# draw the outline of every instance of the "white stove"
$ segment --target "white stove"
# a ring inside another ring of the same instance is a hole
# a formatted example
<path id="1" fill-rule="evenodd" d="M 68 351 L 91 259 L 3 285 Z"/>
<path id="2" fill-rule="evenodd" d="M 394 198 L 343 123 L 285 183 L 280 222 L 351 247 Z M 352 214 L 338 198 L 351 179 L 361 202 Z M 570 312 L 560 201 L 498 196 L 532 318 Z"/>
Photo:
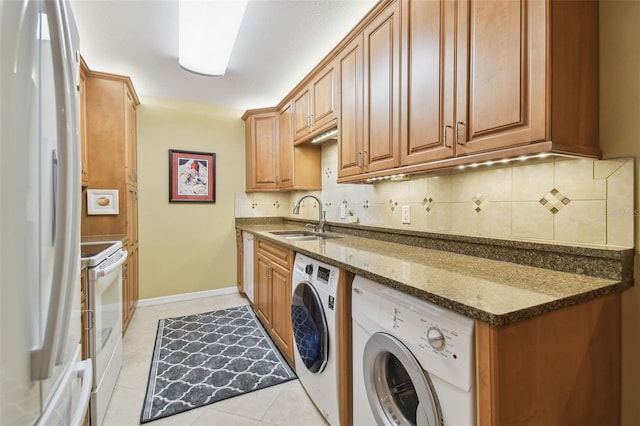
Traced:
<path id="1" fill-rule="evenodd" d="M 90 426 L 98 426 L 102 423 L 110 399 L 114 389 L 116 380 L 122 364 L 122 266 L 127 258 L 127 251 L 122 250 L 122 243 L 117 241 L 81 243 L 81 257 L 88 263 L 87 298 L 87 336 L 89 355 L 93 364 L 93 383 L 90 404 Z"/>

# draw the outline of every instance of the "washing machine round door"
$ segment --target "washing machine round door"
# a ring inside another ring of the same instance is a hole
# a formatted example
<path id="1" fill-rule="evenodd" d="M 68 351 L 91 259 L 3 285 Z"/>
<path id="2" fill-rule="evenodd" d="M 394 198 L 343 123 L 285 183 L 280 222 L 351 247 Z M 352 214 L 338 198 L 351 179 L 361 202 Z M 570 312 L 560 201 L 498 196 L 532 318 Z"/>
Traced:
<path id="1" fill-rule="evenodd" d="M 291 314 L 293 333 L 293 338 L 299 355 L 307 369 L 313 373 L 321 373 L 324 369 L 326 365 L 328 357 L 328 351 L 329 333 L 323 305 L 319 295 L 315 288 L 308 282 L 302 282 L 297 284 L 293 293 L 292 298 Z"/>
<path id="2" fill-rule="evenodd" d="M 420 365 L 409 349 L 398 339 L 387 333 L 374 333 L 366 343 L 363 356 L 364 381 L 370 406 L 378 425 L 407 425 L 428 426 L 442 425 L 443 421 L 439 402 L 428 374 Z"/>

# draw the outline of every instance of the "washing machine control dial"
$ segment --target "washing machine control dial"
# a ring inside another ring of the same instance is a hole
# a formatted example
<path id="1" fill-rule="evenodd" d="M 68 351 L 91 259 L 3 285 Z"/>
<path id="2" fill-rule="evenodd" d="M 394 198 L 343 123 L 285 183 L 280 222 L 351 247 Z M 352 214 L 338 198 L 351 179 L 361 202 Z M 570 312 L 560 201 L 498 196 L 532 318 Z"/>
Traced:
<path id="1" fill-rule="evenodd" d="M 307 264 L 304 270 L 307 275 L 311 275 L 313 272 L 313 264 Z"/>
<path id="2" fill-rule="evenodd" d="M 444 333 L 440 329 L 436 327 L 430 327 L 427 331 L 427 340 L 431 347 L 439 351 L 443 350 L 446 345 Z"/>

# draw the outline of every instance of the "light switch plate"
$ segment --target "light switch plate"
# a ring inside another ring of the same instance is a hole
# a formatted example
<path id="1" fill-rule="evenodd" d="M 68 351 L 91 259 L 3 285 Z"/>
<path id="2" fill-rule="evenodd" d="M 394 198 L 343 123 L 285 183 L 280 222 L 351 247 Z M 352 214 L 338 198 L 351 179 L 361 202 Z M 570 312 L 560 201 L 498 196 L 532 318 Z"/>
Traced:
<path id="1" fill-rule="evenodd" d="M 406 205 L 404 206 L 402 206 L 402 223 L 405 224 L 409 224 L 411 223 L 410 206 Z"/>

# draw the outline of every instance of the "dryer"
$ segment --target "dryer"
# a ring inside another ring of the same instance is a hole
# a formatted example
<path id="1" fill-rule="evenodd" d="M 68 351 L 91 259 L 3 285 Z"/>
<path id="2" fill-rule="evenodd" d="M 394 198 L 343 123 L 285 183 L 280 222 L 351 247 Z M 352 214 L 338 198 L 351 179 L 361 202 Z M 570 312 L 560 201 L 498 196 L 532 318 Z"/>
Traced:
<path id="1" fill-rule="evenodd" d="M 353 362 L 353 422 L 354 426 L 385 425 L 435 425 L 470 426 L 476 423 L 474 329 L 474 320 L 356 275 L 352 289 Z"/>
<path id="2" fill-rule="evenodd" d="M 336 296 L 339 279 L 339 268 L 325 264 L 302 254 L 297 253 L 294 261 L 291 315 L 293 332 L 295 369 L 300 382 L 316 406 L 328 422 L 334 426 L 339 424 L 339 415 L 336 324 Z"/>

